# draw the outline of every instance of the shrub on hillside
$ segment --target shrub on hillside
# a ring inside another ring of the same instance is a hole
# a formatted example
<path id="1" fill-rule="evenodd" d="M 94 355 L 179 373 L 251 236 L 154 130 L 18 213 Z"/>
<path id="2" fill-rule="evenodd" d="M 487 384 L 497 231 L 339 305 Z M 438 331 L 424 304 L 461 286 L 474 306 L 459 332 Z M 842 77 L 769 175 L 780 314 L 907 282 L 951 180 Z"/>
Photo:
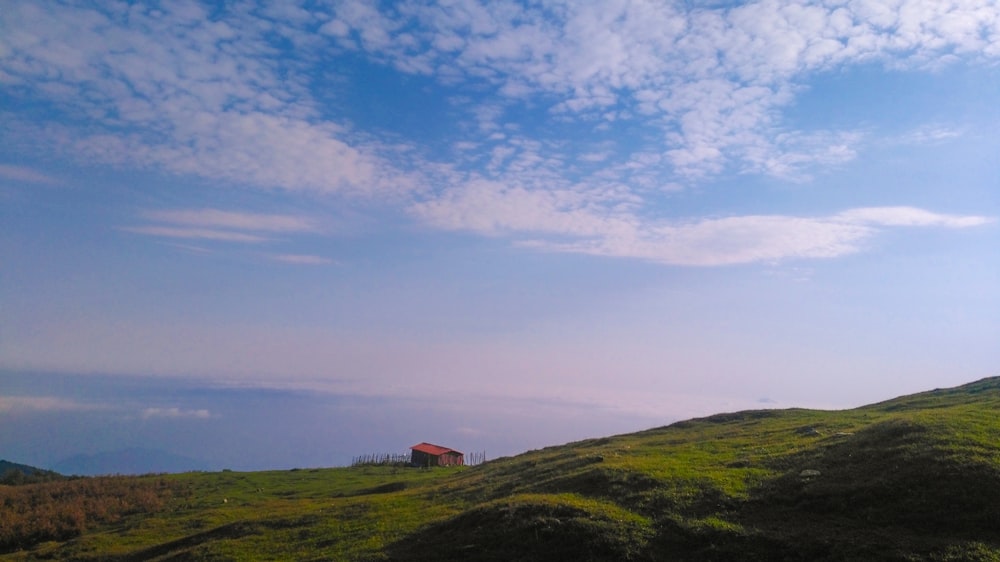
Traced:
<path id="1" fill-rule="evenodd" d="M 164 479 L 115 476 L 111 477 L 83 478 L 19 486 L 0 486 L 0 552 L 7 552 L 28 548 L 43 541 L 54 540 L 65 540 L 78 536 L 88 528 L 98 525 L 116 522 L 129 515 L 155 512 L 163 509 L 170 498 L 183 494 L 180 487 Z"/>

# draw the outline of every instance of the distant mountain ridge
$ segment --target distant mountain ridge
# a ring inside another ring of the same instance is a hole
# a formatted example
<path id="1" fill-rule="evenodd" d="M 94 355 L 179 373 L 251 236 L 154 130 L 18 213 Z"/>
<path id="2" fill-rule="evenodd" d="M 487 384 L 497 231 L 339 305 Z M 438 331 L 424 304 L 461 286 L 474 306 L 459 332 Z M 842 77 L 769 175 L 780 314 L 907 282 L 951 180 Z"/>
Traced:
<path id="1" fill-rule="evenodd" d="M 44 469 L 0 459 L 0 475 L 12 470 L 20 472 L 25 475 L 31 475 L 37 473 L 46 472 Z"/>
<path id="2" fill-rule="evenodd" d="M 28 465 L 13 462 L 5 460 L 0 460 L 0 484 L 5 485 L 16 485 L 48 481 L 62 479 L 62 475 L 55 472 Z"/>
<path id="3" fill-rule="evenodd" d="M 57 472 L 69 475 L 90 476 L 116 474 L 125 475 L 133 475 L 155 473 L 173 473 L 193 471 L 210 470 L 209 465 L 206 461 L 160 450 L 133 447 L 114 451 L 101 452 L 91 455 L 81 454 L 72 456 L 55 463 L 54 468 Z"/>

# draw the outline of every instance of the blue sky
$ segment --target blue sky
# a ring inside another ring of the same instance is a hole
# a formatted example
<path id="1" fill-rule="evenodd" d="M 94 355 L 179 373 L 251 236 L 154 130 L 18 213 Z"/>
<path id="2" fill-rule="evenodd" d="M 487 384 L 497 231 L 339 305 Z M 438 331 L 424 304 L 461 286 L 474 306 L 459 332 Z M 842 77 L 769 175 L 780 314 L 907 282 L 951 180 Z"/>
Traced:
<path id="1" fill-rule="evenodd" d="M 1000 358 L 1000 139 L 1000 9 L 990 0 L 864 0 L 725 2 L 614 2 L 318 2 L 263 4 L 10 2 L 0 14 L 0 378 L 0 422 L 47 431 L 78 418 L 81 435 L 48 452 L 6 433 L 0 447 L 42 464 L 73 453 L 125 447 L 153 439 L 121 420 L 153 419 L 205 440 L 162 441 L 166 449 L 211 457 L 212 446 L 249 419 L 239 397 L 290 393 L 309 404 L 275 399 L 265 418 L 288 432 L 304 423 L 292 410 L 327 412 L 332 426 L 301 447 L 342 452 L 281 461 L 258 447 L 208 460 L 247 468 L 339 462 L 354 448 L 398 450 L 421 440 L 506 454 L 546 444 L 645 427 L 724 410 L 793 406 L 840 408 L 994 375 Z"/>

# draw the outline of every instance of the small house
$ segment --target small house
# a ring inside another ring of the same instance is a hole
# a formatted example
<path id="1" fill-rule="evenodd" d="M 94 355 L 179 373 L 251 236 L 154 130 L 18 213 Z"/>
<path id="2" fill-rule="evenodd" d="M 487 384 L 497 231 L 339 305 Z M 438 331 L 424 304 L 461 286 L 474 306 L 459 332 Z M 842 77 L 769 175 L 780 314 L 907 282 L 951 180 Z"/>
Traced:
<path id="1" fill-rule="evenodd" d="M 464 454 L 458 451 L 449 448 L 427 443 L 421 443 L 411 447 L 411 463 L 416 466 L 422 467 L 441 466 L 460 466 L 464 465 Z"/>

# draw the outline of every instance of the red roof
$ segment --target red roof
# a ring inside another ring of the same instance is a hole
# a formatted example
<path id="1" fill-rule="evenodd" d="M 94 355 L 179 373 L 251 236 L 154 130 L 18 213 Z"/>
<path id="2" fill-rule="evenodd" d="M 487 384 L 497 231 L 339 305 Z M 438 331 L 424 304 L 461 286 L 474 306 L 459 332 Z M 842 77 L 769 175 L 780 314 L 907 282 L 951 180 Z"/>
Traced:
<path id="1" fill-rule="evenodd" d="M 453 449 L 432 444 L 426 443 L 424 442 L 411 447 L 412 450 L 423 452 L 431 455 L 438 456 L 444 454 L 450 453 L 462 455 L 462 453 Z"/>

